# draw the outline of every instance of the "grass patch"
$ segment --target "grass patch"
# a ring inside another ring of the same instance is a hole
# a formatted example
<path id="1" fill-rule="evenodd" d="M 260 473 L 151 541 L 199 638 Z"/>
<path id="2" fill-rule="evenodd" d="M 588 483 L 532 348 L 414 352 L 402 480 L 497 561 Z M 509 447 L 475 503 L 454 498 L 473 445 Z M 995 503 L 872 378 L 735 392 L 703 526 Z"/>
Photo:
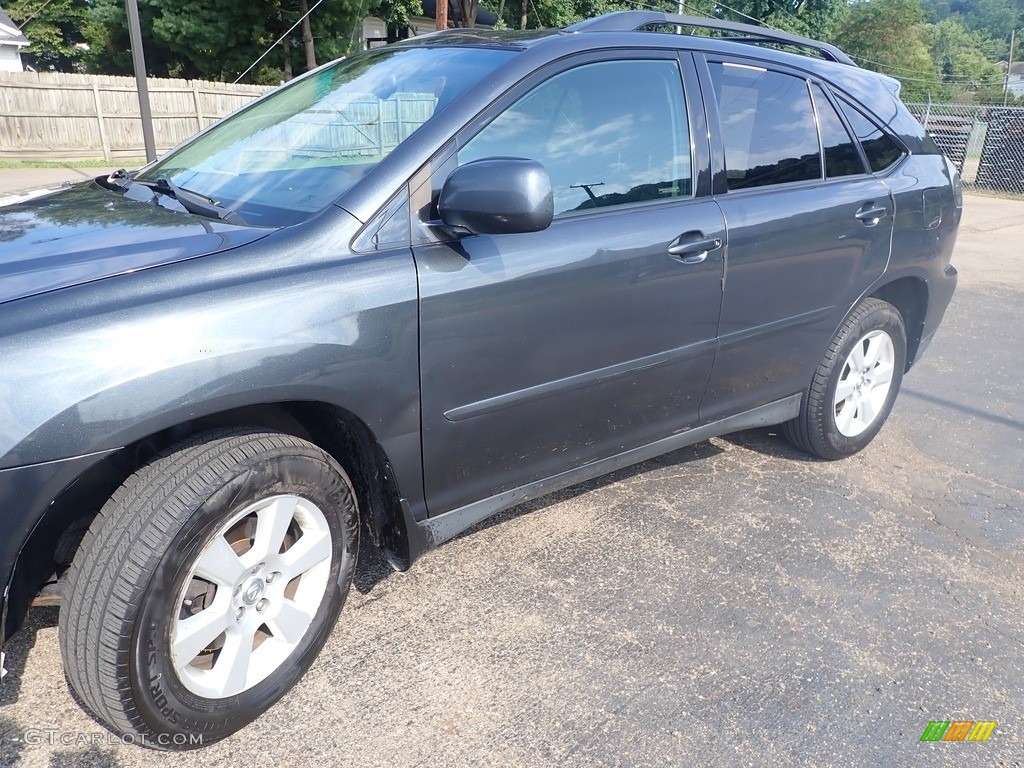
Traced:
<path id="1" fill-rule="evenodd" d="M 0 169 L 29 169 L 52 168 L 106 168 L 115 167 L 138 168 L 145 164 L 145 158 L 124 158 L 110 161 L 92 159 L 51 161 L 36 161 L 32 160 L 18 161 L 0 159 Z"/>

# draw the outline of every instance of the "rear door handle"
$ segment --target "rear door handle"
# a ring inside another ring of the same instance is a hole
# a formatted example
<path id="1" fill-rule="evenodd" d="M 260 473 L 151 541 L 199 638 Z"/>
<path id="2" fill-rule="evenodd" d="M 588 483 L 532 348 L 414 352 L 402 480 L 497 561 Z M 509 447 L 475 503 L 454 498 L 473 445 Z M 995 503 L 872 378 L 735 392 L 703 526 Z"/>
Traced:
<path id="1" fill-rule="evenodd" d="M 716 250 L 722 246 L 721 238 L 707 238 L 701 231 L 682 233 L 667 249 L 668 254 L 685 264 L 698 264 L 705 260 L 709 251 Z"/>
<path id="2" fill-rule="evenodd" d="M 862 206 L 855 215 L 856 218 L 869 226 L 873 226 L 883 217 L 887 215 L 887 209 L 884 207 L 878 207 L 872 201 Z"/>

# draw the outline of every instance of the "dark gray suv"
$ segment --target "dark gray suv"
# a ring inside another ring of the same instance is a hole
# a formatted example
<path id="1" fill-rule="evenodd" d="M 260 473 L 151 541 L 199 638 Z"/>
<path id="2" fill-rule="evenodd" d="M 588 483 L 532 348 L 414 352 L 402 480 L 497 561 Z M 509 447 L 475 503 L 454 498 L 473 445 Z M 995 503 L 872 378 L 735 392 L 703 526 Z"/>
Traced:
<path id="1" fill-rule="evenodd" d="M 713 436 L 776 423 L 796 446 L 827 460 L 863 449 L 883 426 L 905 374 L 932 340 L 956 285 L 950 260 L 963 203 L 958 176 L 899 100 L 896 81 L 861 69 L 831 46 L 755 27 L 647 12 L 623 12 L 557 30 L 527 33 L 448 31 L 330 63 L 264 97 L 135 173 L 120 172 L 0 211 L 0 470 L 3 638 L 9 638 L 40 591 L 61 596 L 60 641 L 69 685 L 88 711 L 115 731 L 164 749 L 212 742 L 241 728 L 283 695 L 307 669 L 330 633 L 352 582 L 358 541 L 381 548 L 396 569 L 502 508 Z"/>

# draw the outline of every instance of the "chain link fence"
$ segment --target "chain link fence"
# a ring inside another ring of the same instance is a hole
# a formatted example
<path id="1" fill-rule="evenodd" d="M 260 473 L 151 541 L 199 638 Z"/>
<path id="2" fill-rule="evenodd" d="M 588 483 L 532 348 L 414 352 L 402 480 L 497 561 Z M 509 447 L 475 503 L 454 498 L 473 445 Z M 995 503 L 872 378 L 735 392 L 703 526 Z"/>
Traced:
<path id="1" fill-rule="evenodd" d="M 909 109 L 922 124 L 944 153 L 960 171 L 965 188 L 1024 196 L 1024 108 L 992 105 L 938 104 L 908 103 Z"/>

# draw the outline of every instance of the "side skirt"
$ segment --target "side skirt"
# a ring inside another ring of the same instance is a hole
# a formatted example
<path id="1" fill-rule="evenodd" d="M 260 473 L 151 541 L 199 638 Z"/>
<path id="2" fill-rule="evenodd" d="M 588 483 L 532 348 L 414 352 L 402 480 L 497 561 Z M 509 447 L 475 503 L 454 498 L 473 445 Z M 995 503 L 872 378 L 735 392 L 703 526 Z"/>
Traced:
<path id="1" fill-rule="evenodd" d="M 413 522 L 407 515 L 407 529 L 410 534 L 410 547 L 416 551 L 411 553 L 410 561 L 426 550 L 444 543 L 474 525 L 499 512 L 519 504 L 711 438 L 742 430 L 782 423 L 798 416 L 803 394 L 795 394 L 735 415 L 611 456 L 458 508 L 418 523 Z"/>

